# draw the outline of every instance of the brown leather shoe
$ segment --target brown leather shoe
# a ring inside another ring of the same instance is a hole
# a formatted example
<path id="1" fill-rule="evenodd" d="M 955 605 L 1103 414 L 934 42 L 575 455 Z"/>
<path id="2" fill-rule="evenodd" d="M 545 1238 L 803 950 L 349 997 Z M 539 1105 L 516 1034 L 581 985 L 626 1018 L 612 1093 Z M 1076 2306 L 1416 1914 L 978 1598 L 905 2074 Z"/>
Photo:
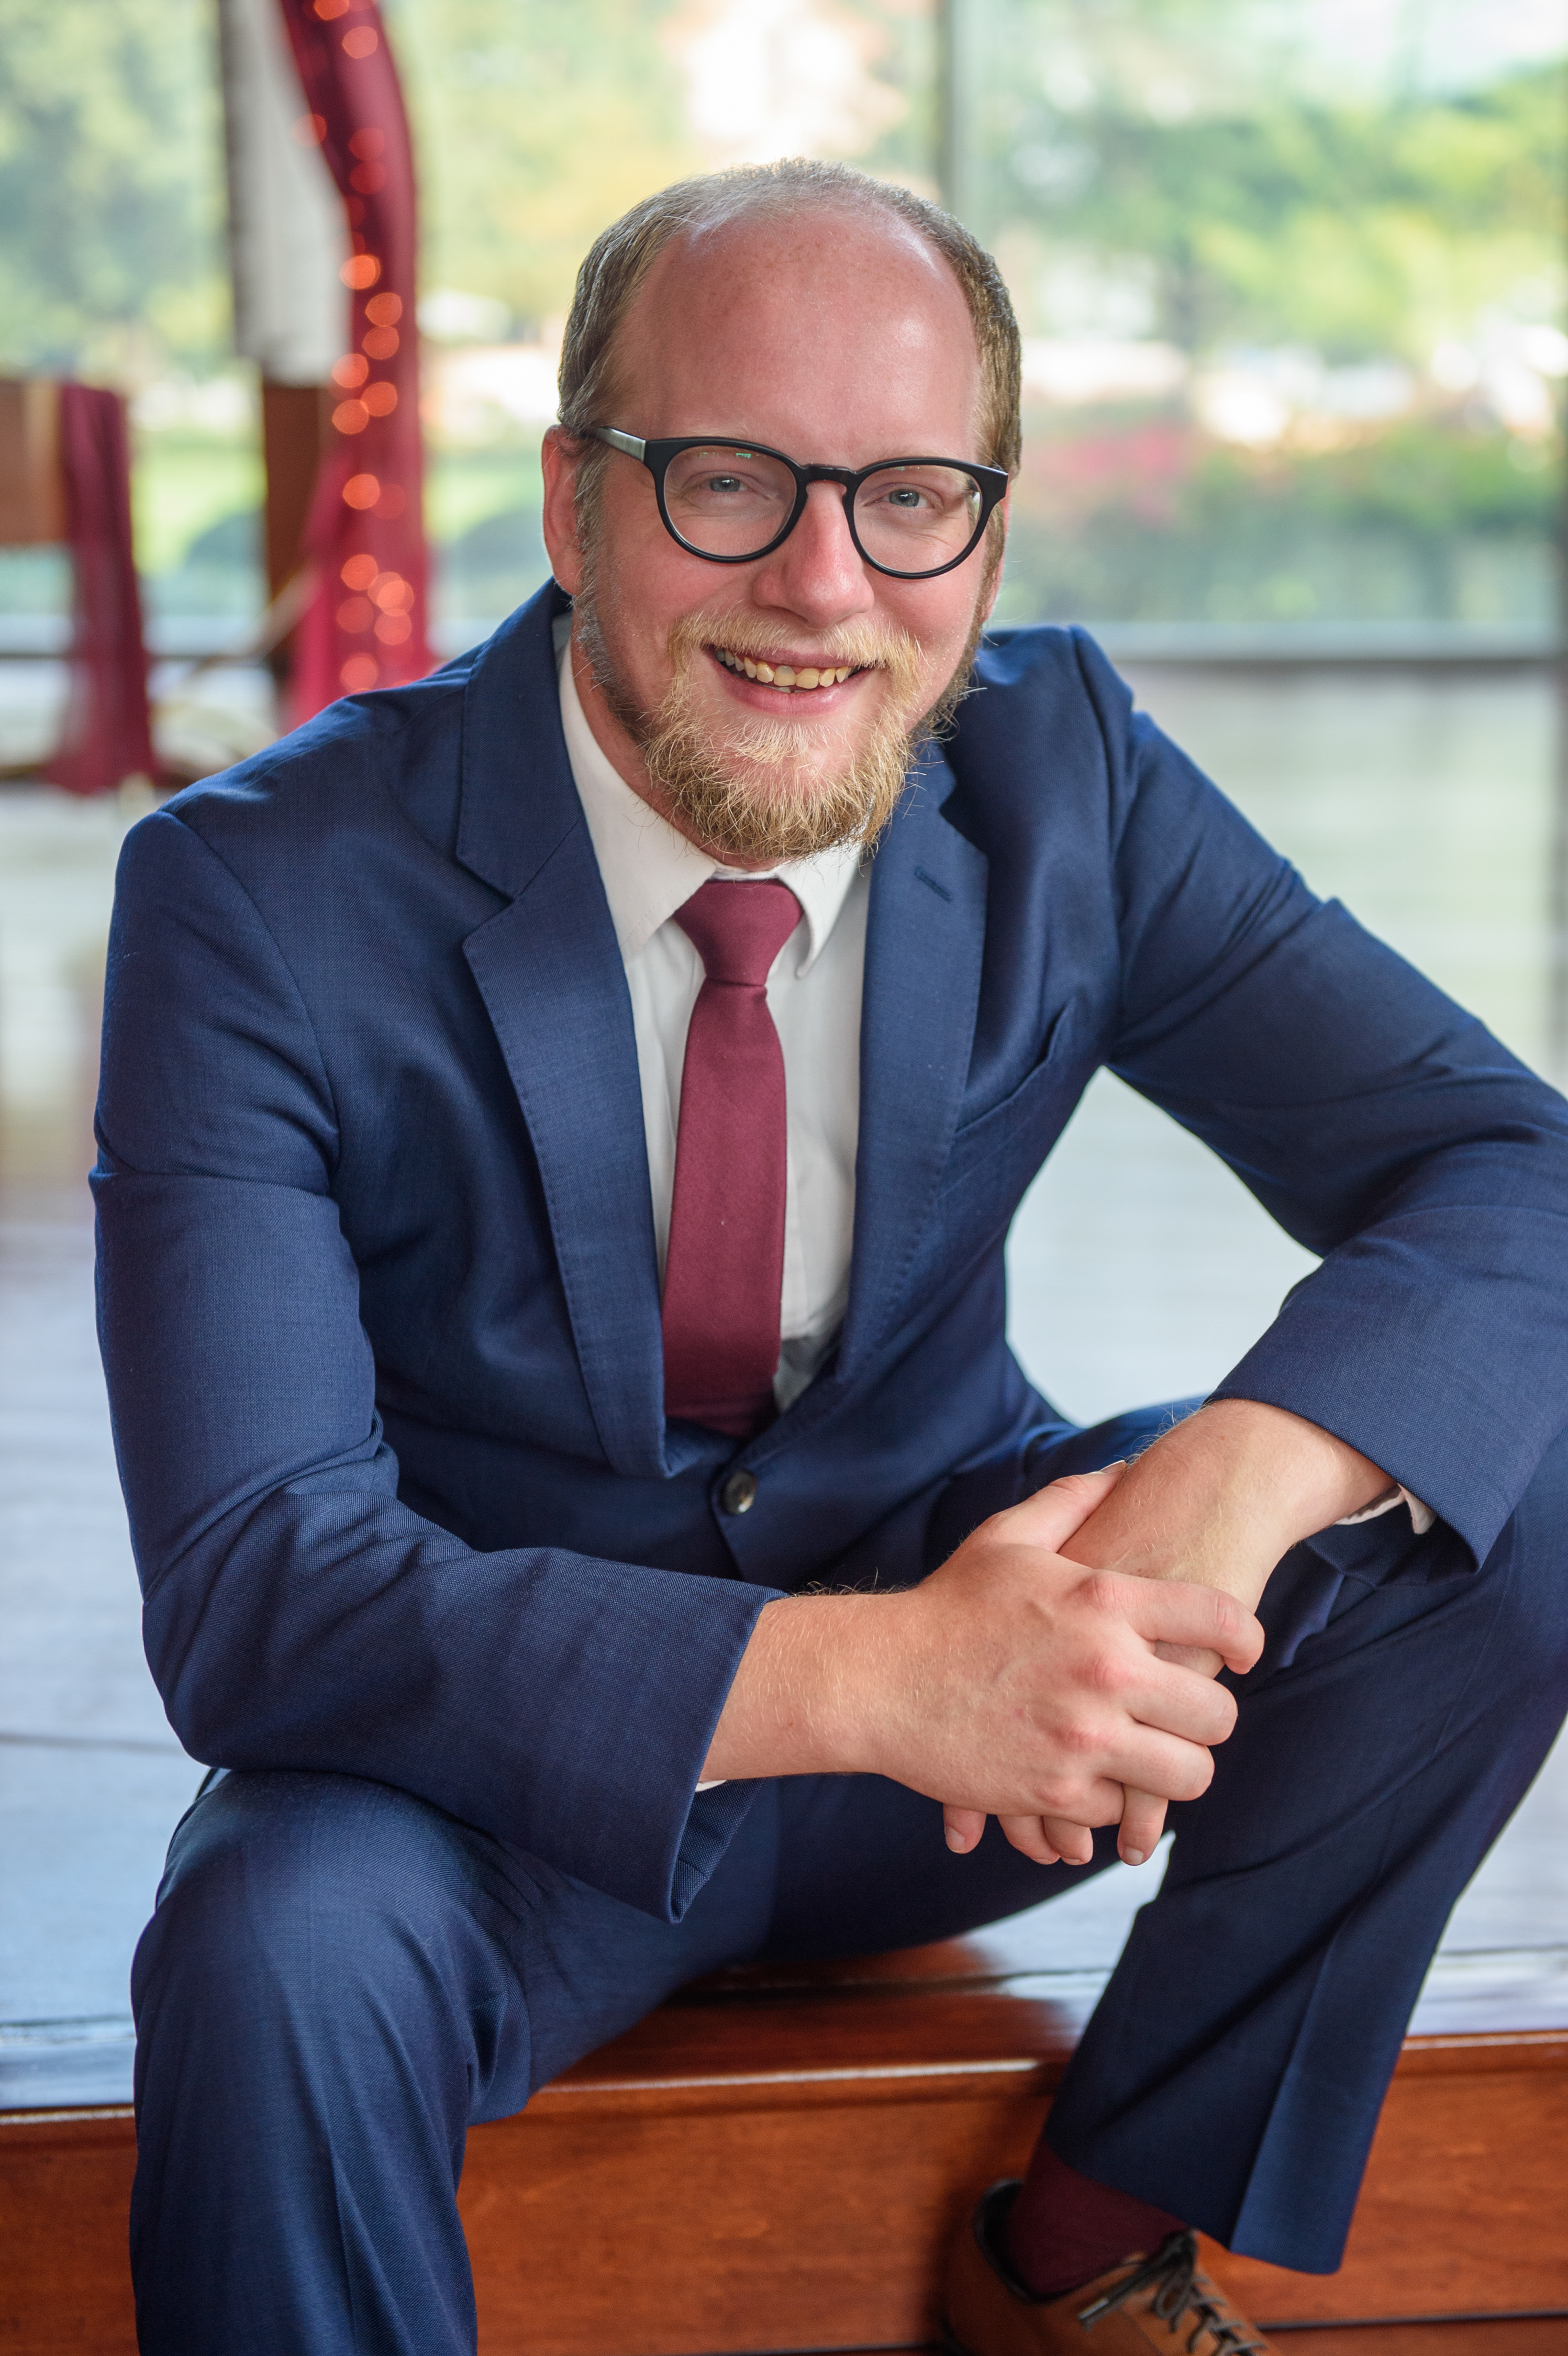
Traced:
<path id="1" fill-rule="evenodd" d="M 1136 2254 L 1079 2289 L 1050 2300 L 1035 2297 L 1013 2273 L 1003 2252 L 1002 2229 L 1019 2187 L 1015 2179 L 993 2185 L 954 2245 L 949 2272 L 945 2328 L 952 2356 L 1057 2356 L 1059 2351 L 1079 2356 L 1269 2356 L 1270 2343 L 1232 2308 L 1210 2278 L 1197 2269 L 1196 2235 L 1189 2232 L 1172 2233 L 1149 2257 Z"/>

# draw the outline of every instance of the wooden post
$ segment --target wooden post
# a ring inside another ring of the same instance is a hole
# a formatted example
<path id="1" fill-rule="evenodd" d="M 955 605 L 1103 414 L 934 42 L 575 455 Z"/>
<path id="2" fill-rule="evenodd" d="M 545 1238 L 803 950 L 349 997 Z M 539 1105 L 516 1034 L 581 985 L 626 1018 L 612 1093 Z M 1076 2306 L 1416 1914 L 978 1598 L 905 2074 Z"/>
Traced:
<path id="1" fill-rule="evenodd" d="M 58 386 L 48 380 L 0 378 L 0 547 L 62 543 L 68 538 L 64 487 L 59 456 Z"/>

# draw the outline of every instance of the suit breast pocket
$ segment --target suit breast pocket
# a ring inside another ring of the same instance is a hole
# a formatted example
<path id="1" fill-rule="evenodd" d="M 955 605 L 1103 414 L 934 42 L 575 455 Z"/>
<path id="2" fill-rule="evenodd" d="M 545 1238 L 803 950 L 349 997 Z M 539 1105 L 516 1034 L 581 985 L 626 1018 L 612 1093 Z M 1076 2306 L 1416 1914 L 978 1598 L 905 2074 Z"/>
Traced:
<path id="1" fill-rule="evenodd" d="M 940 1197 L 943 1215 L 1004 1228 L 1072 1114 L 1095 1067 L 1093 1060 L 1069 1051 L 1058 1030 L 1044 1056 L 1005 1098 L 956 1130 Z"/>

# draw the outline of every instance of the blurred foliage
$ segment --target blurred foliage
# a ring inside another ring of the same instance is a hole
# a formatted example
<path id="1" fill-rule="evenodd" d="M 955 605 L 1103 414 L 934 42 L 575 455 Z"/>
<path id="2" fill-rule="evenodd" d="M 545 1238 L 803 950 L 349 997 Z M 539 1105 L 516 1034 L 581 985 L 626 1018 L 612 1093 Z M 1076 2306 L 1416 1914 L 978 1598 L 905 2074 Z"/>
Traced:
<path id="1" fill-rule="evenodd" d="M 0 367 L 134 383 L 174 361 L 195 370 L 223 365 L 228 356 L 229 317 L 221 134 L 213 17 L 208 0 L 5 0 L 0 36 Z"/>
<path id="2" fill-rule="evenodd" d="M 424 282 L 499 299 L 525 327 L 565 312 L 578 263 L 596 233 L 639 198 L 703 164 L 686 130 L 681 76 L 666 37 L 678 8 L 643 0 L 405 0 L 395 15 L 395 38 L 422 166 Z"/>
<path id="3" fill-rule="evenodd" d="M 580 261 L 596 234 L 643 195 L 725 159 L 690 128 L 685 49 L 719 13 L 714 0 L 399 0 L 394 29 L 422 162 L 425 282 L 502 301 L 523 333 L 564 316 Z M 819 0 L 819 13 L 847 29 L 869 75 L 893 94 L 890 127 L 875 142 L 874 167 L 882 173 L 929 179 L 932 134 L 930 16 L 928 0 Z"/>
<path id="4" fill-rule="evenodd" d="M 1465 431 L 1421 419 L 1404 420 L 1357 446 L 1317 454 L 1258 453 L 1218 445 L 1185 415 L 1069 417 L 1032 414 L 1023 477 L 1016 489 L 1000 619 L 1078 618 L 1147 622 L 1441 621 L 1551 628 L 1556 598 L 1556 460 L 1544 451 L 1521 469 L 1519 444 L 1499 431 Z"/>
<path id="5" fill-rule="evenodd" d="M 1293 54 L 1283 36 L 1267 39 L 1248 0 L 973 0 L 972 214 L 981 233 L 1003 246 L 1026 333 L 1090 324 L 1053 316 L 1067 262 L 1147 310 L 1139 328 L 1197 351 L 1226 344 L 1310 343 L 1332 360 L 1393 353 L 1423 363 L 1438 338 L 1465 332 L 1478 309 L 1519 293 L 1538 317 L 1561 300 L 1565 80 L 1560 66 L 1515 71 L 1466 92 L 1326 87 L 1323 74 Z"/>

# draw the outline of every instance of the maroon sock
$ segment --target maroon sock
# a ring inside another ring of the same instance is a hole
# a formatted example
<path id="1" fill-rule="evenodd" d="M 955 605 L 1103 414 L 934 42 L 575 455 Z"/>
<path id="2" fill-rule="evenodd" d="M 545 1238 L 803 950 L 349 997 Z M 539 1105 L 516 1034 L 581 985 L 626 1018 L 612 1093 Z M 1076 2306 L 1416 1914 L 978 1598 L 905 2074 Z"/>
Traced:
<path id="1" fill-rule="evenodd" d="M 1181 2229 L 1182 2221 L 1142 2201 L 1089 2179 L 1060 2159 L 1042 2136 L 1004 2227 L 1005 2257 L 1016 2275 L 1037 2297 L 1057 2297 L 1080 2286 L 1135 2253 L 1150 2253 L 1166 2234 Z"/>

